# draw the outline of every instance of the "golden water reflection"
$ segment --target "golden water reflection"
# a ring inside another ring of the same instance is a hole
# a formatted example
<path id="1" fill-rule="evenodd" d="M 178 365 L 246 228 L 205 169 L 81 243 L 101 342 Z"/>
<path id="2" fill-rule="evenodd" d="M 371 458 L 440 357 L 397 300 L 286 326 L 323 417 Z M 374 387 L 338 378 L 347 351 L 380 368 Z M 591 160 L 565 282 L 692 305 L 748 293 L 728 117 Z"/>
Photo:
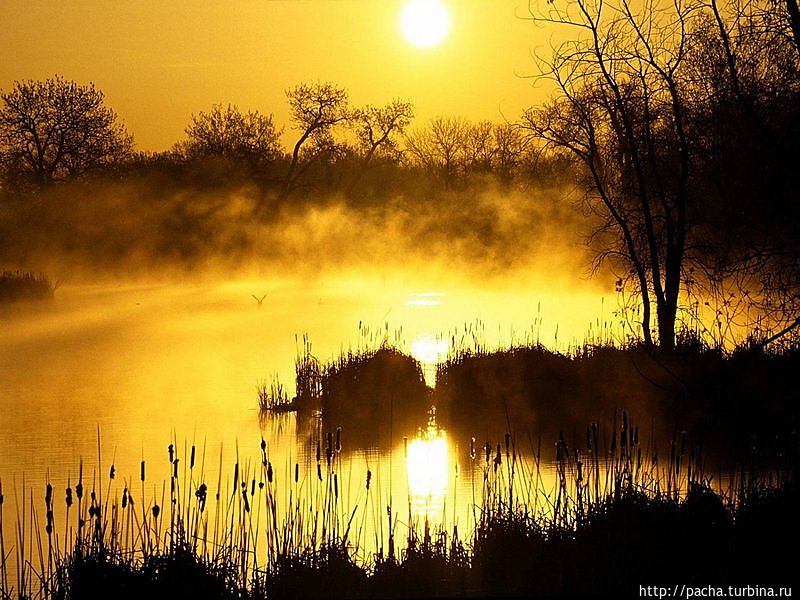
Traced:
<path id="1" fill-rule="evenodd" d="M 406 454 L 408 493 L 411 515 L 414 520 L 443 521 L 445 505 L 448 489 L 448 483 L 451 472 L 449 466 L 451 449 L 446 432 L 438 427 L 435 420 L 435 410 L 432 409 L 427 428 L 419 432 L 416 437 L 407 442 Z"/>

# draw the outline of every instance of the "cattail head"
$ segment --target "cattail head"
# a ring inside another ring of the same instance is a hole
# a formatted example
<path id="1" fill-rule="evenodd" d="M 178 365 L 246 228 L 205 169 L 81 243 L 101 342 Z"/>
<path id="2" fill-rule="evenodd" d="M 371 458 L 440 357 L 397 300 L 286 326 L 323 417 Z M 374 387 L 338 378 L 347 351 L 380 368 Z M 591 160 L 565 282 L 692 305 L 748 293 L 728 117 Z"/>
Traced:
<path id="1" fill-rule="evenodd" d="M 299 465 L 297 462 L 295 465 L 294 475 L 294 479 L 295 483 L 298 483 L 299 477 Z"/>
<path id="2" fill-rule="evenodd" d="M 176 458 L 173 462 L 173 477 L 177 479 L 178 477 L 178 471 L 179 459 Z"/>
<path id="3" fill-rule="evenodd" d="M 169 444 L 168 449 L 169 460 L 171 464 L 172 463 L 174 459 L 174 446 L 173 444 Z"/>
<path id="4" fill-rule="evenodd" d="M 369 490 L 370 488 L 371 479 L 372 475 L 371 470 L 368 469 L 367 471 L 366 482 L 366 490 Z"/>
<path id="5" fill-rule="evenodd" d="M 46 507 L 50 508 L 50 507 L 52 503 L 52 495 L 53 489 L 51 484 L 47 482 L 46 486 L 45 501 Z"/>
<path id="6" fill-rule="evenodd" d="M 321 443 L 319 439 L 318 439 L 316 443 L 316 462 L 319 463 L 321 459 Z"/>
<path id="7" fill-rule="evenodd" d="M 334 473 L 334 495 L 335 499 L 338 499 L 338 477 L 337 473 Z"/>
<path id="8" fill-rule="evenodd" d="M 195 456 L 196 450 L 195 445 L 192 445 L 191 449 L 190 460 L 190 470 L 194 468 L 195 462 Z"/>
<path id="9" fill-rule="evenodd" d="M 142 460 L 140 466 L 140 479 L 143 483 L 145 480 L 145 462 L 146 461 Z"/>
<path id="10" fill-rule="evenodd" d="M 160 513 L 160 508 L 158 504 L 154 504 L 152 508 L 152 513 L 153 517 L 157 519 Z"/>
<path id="11" fill-rule="evenodd" d="M 271 462 L 268 462 L 267 469 L 267 478 L 269 483 L 273 483 L 273 470 Z"/>
<path id="12" fill-rule="evenodd" d="M 82 499 L 83 495 L 83 486 L 81 482 L 79 482 L 75 487 L 75 492 L 76 496 L 79 501 Z"/>
<path id="13" fill-rule="evenodd" d="M 109 479 L 113 480 L 115 477 L 115 466 L 116 465 L 112 464 L 109 471 Z"/>
<path id="14" fill-rule="evenodd" d="M 71 487 L 67 487 L 65 491 L 66 492 L 65 499 L 66 506 L 69 507 L 71 506 L 73 502 L 72 495 L 72 489 Z"/>
<path id="15" fill-rule="evenodd" d="M 122 501 L 122 509 L 126 509 L 128 502 L 128 490 L 126 486 L 123 490 Z"/>

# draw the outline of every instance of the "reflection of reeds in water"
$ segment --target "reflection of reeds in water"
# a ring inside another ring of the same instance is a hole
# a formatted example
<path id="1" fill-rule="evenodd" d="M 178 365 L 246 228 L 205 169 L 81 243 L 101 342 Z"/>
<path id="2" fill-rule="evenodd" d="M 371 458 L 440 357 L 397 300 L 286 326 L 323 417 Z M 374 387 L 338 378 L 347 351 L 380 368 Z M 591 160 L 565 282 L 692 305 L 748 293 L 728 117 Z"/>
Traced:
<path id="1" fill-rule="evenodd" d="M 570 448 L 562 437 L 556 442 L 551 481 L 547 453 L 532 449 L 527 459 L 510 432 L 498 442 L 471 443 L 474 533 L 462 539 L 455 517 L 448 523 L 414 520 L 409 508 L 408 530 L 398 551 L 398 514 L 371 470 L 356 475 L 343 472 L 341 429 L 319 436 L 310 469 L 293 462 L 278 469 L 271 461 L 266 440 L 261 442 L 259 463 L 237 460 L 224 477 L 222 452 L 216 484 L 205 481 L 205 448 L 171 443 L 167 450 L 169 478 L 152 485 L 142 460 L 138 483 L 117 477 L 114 466 L 86 478 L 81 464 L 76 485 L 66 485 L 63 513 L 55 510 L 58 496 L 47 481 L 43 497 L 23 485 L 16 497 L 16 527 L 12 549 L 6 546 L 0 485 L 0 597 L 95 597 L 97 593 L 189 597 L 249 598 L 299 596 L 385 596 L 609 592 L 626 583 L 637 585 L 647 577 L 680 576 L 702 557 L 700 576 L 759 575 L 782 568 L 788 559 L 760 542 L 797 533 L 796 488 L 797 446 L 788 448 L 781 464 L 767 473 L 755 464 L 741 467 L 724 482 L 706 473 L 700 451 L 681 434 L 664 461 L 642 444 L 638 429 L 624 412 L 608 437 L 594 424 L 587 428 L 585 446 Z M 363 482 L 353 498 L 343 478 L 353 476 Z M 9 586 L 8 572 L 16 574 L 16 581 Z M 762 563 L 751 562 L 756 551 Z"/>

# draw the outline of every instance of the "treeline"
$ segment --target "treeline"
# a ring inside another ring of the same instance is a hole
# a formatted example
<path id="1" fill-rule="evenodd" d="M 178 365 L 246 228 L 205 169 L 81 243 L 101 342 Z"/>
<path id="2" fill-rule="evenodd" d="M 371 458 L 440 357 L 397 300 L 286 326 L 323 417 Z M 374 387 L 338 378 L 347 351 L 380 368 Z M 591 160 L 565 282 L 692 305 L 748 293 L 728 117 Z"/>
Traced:
<path id="1" fill-rule="evenodd" d="M 385 105 L 357 107 L 350 103 L 347 91 L 332 83 L 301 84 L 286 91 L 293 142 L 286 148 L 283 139 L 292 139 L 270 114 L 242 110 L 233 105 L 218 104 L 191 116 L 185 130 L 186 136 L 166 152 L 136 152 L 132 136 L 106 102 L 103 93 L 92 84 L 82 85 L 56 76 L 48 80 L 16 82 L 13 89 L 0 95 L 0 155 L 3 190 L 13 194 L 36 192 L 54 184 L 95 177 L 124 178 L 159 175 L 201 186 L 249 182 L 259 187 L 267 204 L 300 195 L 337 193 L 352 198 L 374 197 L 400 193 L 412 180 L 415 192 L 460 189 L 481 178 L 492 177 L 505 186 L 519 181 L 551 177 L 558 169 L 538 152 L 529 133 L 518 123 L 471 122 L 463 118 L 444 116 L 413 128 L 414 106 L 410 101 L 392 100 Z"/>

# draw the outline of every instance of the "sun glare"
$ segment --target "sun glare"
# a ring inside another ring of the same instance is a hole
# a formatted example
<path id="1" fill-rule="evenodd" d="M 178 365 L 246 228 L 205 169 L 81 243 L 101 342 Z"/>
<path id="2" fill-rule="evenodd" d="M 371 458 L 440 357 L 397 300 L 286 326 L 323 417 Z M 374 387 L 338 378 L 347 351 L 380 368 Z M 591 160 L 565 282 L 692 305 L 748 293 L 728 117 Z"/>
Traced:
<path id="1" fill-rule="evenodd" d="M 446 433 L 436 425 L 435 416 L 435 411 L 431 411 L 427 428 L 419 433 L 416 437 L 408 442 L 406 450 L 407 462 L 408 486 L 412 512 L 417 517 L 434 517 L 443 510 L 448 480 L 448 445 Z"/>
<path id="2" fill-rule="evenodd" d="M 406 40 L 414 46 L 422 48 L 429 48 L 440 44 L 449 33 L 450 25 L 450 15 L 444 4 L 439 0 L 409 0 L 403 7 L 400 19 L 400 28 Z"/>

